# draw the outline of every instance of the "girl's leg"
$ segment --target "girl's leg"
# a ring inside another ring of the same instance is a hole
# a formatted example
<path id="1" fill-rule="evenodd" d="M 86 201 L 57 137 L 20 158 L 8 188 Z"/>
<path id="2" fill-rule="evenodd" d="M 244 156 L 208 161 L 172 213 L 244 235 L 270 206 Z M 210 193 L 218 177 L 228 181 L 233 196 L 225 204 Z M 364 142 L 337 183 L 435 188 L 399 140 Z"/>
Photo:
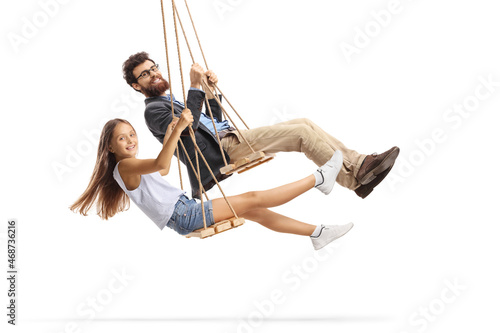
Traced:
<path id="1" fill-rule="evenodd" d="M 244 193 L 240 195 L 232 196 L 228 197 L 228 200 L 235 211 L 237 215 L 243 215 L 250 211 L 263 208 L 275 207 L 283 204 L 291 200 L 304 193 L 315 186 L 315 175 L 310 175 L 304 179 L 272 189 L 263 191 L 256 191 Z M 218 222 L 230 218 L 234 216 L 232 212 L 224 198 L 220 198 L 212 200 L 213 213 L 215 222 Z"/>
<path id="2" fill-rule="evenodd" d="M 295 220 L 286 216 L 276 213 L 264 208 L 263 208 L 245 212 L 242 216 L 246 219 L 254 221 L 260 224 L 265 227 L 277 232 L 285 233 L 289 233 L 299 235 L 309 236 L 313 233 L 317 226 Z"/>

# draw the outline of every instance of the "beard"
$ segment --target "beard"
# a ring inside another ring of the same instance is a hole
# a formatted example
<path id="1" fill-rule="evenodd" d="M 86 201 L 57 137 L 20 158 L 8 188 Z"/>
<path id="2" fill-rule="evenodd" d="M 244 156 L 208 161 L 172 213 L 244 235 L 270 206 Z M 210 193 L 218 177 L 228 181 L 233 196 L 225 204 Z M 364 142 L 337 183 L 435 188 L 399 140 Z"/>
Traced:
<path id="1" fill-rule="evenodd" d="M 153 97 L 160 96 L 164 93 L 170 88 L 169 84 L 166 80 L 161 77 L 159 77 L 160 81 L 159 83 L 155 85 L 151 85 L 148 87 L 141 87 L 145 95 L 149 97 Z"/>

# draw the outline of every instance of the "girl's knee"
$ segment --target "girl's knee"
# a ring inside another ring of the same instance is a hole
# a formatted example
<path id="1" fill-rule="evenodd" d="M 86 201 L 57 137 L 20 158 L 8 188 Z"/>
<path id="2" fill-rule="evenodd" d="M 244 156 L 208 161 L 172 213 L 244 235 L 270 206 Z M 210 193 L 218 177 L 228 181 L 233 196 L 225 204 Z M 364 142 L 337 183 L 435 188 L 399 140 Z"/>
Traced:
<path id="1" fill-rule="evenodd" d="M 251 210 L 254 210 L 262 207 L 262 203 L 260 199 L 259 192 L 257 191 L 249 191 L 251 192 L 246 192 L 244 195 L 244 200 L 248 203 L 250 204 Z"/>

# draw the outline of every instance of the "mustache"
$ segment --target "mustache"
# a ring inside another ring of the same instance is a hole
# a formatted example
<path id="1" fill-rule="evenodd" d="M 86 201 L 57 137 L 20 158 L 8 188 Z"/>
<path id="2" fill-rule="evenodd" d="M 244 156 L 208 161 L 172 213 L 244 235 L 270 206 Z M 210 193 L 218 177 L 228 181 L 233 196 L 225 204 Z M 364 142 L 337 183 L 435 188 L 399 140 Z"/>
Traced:
<path id="1" fill-rule="evenodd" d="M 143 87 L 143 92 L 149 96 L 154 97 L 159 96 L 166 92 L 170 87 L 169 83 L 164 79 L 160 76 L 159 78 L 161 82 L 155 85 L 152 85 L 148 87 Z"/>

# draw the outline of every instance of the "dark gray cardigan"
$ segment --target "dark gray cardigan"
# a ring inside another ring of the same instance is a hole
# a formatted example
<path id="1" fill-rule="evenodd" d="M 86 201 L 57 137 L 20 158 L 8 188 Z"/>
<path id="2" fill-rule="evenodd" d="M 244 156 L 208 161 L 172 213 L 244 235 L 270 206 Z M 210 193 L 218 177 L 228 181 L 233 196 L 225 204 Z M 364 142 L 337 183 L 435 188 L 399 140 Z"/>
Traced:
<path id="1" fill-rule="evenodd" d="M 187 98 L 187 107 L 191 110 L 194 120 L 192 127 L 195 132 L 196 142 L 201 151 L 211 168 L 218 181 L 220 181 L 230 176 L 220 174 L 220 168 L 225 165 L 222 157 L 217 138 L 206 126 L 199 122 L 205 96 L 204 91 L 193 90 L 189 90 Z M 162 97 L 153 97 L 145 100 L 146 107 L 145 112 L 145 118 L 147 126 L 155 137 L 163 144 L 164 135 L 168 126 L 172 120 L 171 102 Z M 184 152 L 179 144 L 179 153 L 181 162 L 186 165 L 192 190 L 192 198 L 200 198 L 200 190 L 198 185 L 198 181 Z M 216 184 L 201 157 L 199 157 L 199 161 L 202 184 L 206 191 L 207 191 Z M 188 153 L 188 157 L 196 168 L 195 148 L 190 136 L 180 136 Z M 215 119 L 222 121 L 222 111 L 215 99 L 209 100 L 211 110 Z M 174 103 L 174 113 L 178 118 L 182 112 L 182 107 Z M 227 161 L 230 160 L 229 155 L 224 151 Z"/>

